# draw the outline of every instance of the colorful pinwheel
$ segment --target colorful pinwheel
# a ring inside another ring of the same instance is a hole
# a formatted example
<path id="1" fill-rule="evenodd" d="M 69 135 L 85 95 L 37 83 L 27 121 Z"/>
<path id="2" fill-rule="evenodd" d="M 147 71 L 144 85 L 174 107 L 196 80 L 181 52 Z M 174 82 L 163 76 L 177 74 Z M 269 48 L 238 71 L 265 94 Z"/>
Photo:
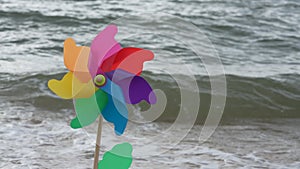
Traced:
<path id="1" fill-rule="evenodd" d="M 105 120 L 114 124 L 115 134 L 120 135 L 125 131 L 128 119 L 128 112 L 126 104 L 136 104 L 143 100 L 151 104 L 156 103 L 156 97 L 150 85 L 140 75 L 142 71 L 144 62 L 151 60 L 155 57 L 151 51 L 132 47 L 123 48 L 114 38 L 117 32 L 117 27 L 114 25 L 109 25 L 92 40 L 91 47 L 77 46 L 74 40 L 70 38 L 65 40 L 64 47 L 64 63 L 69 71 L 60 81 L 53 79 L 48 82 L 49 88 L 57 95 L 65 99 L 74 99 L 75 110 L 77 117 L 71 121 L 71 128 L 80 128 L 89 125 L 94 122 L 101 112 Z"/>

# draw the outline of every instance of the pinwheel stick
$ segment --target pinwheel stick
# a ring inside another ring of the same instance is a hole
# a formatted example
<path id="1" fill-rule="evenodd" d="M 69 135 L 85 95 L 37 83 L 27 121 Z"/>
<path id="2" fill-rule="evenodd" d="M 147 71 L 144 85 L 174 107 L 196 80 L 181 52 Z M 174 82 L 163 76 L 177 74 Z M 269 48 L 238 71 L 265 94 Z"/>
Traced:
<path id="1" fill-rule="evenodd" d="M 98 124 L 97 135 L 96 144 L 95 148 L 94 161 L 94 169 L 98 169 L 99 154 L 100 150 L 101 139 L 102 131 L 103 118 L 101 114 L 100 115 Z"/>

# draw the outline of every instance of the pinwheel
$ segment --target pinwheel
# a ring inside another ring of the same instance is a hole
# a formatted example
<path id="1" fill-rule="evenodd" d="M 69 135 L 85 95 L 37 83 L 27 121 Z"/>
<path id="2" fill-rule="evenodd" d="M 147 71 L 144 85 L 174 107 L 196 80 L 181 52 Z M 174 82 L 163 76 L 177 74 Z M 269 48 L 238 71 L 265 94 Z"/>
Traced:
<path id="1" fill-rule="evenodd" d="M 156 97 L 151 87 L 144 78 L 140 77 L 143 67 L 143 63 L 152 59 L 155 57 L 151 51 L 143 49 L 130 47 L 123 48 L 114 38 L 118 30 L 115 25 L 109 25 L 94 38 L 90 48 L 85 46 L 77 46 L 74 40 L 70 38 L 66 39 L 64 43 L 64 63 L 69 71 L 60 81 L 53 79 L 48 82 L 48 87 L 57 95 L 65 99 L 73 99 L 75 110 L 77 116 L 71 121 L 70 126 L 75 129 L 90 125 L 95 121 L 100 114 L 104 117 L 104 119 L 114 125 L 114 130 L 117 135 L 122 135 L 127 125 L 128 117 L 128 112 L 126 104 L 136 104 L 144 100 L 150 104 L 156 103 Z"/>

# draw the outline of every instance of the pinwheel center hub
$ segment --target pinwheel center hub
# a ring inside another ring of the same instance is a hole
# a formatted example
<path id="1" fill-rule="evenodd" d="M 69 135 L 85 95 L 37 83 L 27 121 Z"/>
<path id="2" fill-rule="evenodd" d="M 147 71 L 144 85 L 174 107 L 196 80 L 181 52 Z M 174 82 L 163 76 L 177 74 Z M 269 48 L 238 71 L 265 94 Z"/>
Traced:
<path id="1" fill-rule="evenodd" d="M 99 74 L 95 76 L 94 81 L 95 85 L 99 86 L 103 86 L 106 82 L 106 77 L 104 75 L 100 74 Z"/>

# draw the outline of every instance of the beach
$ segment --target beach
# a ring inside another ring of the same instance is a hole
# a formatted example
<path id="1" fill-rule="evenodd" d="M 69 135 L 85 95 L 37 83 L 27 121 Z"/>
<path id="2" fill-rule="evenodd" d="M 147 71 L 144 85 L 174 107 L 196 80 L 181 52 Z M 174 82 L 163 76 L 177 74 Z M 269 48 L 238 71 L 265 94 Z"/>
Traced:
<path id="1" fill-rule="evenodd" d="M 300 105 L 300 60 L 300 2 L 293 0 L 263 1 L 210 1 L 202 0 L 196 1 L 164 0 L 160 2 L 144 1 L 140 2 L 132 1 L 64 1 L 0 0 L 0 125 L 0 169 L 53 169 L 70 168 L 75 169 L 92 168 L 96 133 L 97 122 L 83 129 L 73 129 L 68 125 L 75 116 L 73 101 L 61 99 L 49 90 L 47 83 L 50 79 L 61 79 L 67 71 L 63 59 L 63 44 L 65 39 L 72 37 L 79 46 L 89 46 L 92 40 L 105 26 L 114 23 L 121 28 L 138 34 L 122 39 L 119 43 L 124 47 L 132 46 L 152 50 L 156 58 L 144 65 L 144 72 L 140 75 L 145 78 L 153 88 L 164 92 L 164 97 L 167 101 L 165 107 L 156 118 L 149 122 L 143 111 L 150 107 L 144 103 L 133 106 L 129 113 L 130 119 L 123 137 L 115 136 L 111 123 L 104 122 L 100 156 L 115 145 L 126 141 L 133 145 L 133 163 L 131 168 L 153 169 L 160 168 L 212 169 L 217 168 L 263 168 L 296 169 L 300 168 Z M 200 136 L 210 108 L 223 109 L 217 106 L 211 106 L 211 96 L 226 98 L 226 103 L 218 126 L 211 136 L 203 142 Z M 194 107 L 182 102 L 182 91 L 198 96 L 200 101 L 196 116 L 191 115 Z M 207 71 L 210 66 L 219 70 L 214 62 L 207 66 L 202 59 L 206 57 L 219 58 L 223 74 L 211 74 Z M 168 130 L 181 113 L 195 124 L 190 130 L 185 123 L 178 124 L 169 134 Z M 175 24 L 176 19 L 188 23 L 189 36 L 196 37 L 185 41 L 180 33 L 180 26 Z M 226 77 L 226 91 L 212 92 L 212 80 L 217 83 L 220 76 Z M 200 53 L 184 42 L 201 42 Z M 206 56 L 207 44 L 214 54 Z M 125 17 L 134 16 L 132 22 L 126 22 Z M 167 139 L 162 139 L 156 142 L 156 138 L 164 138 L 164 134 Z M 182 79 L 182 87 L 177 81 Z M 147 28 L 152 31 L 145 34 Z M 166 19 L 164 14 L 171 17 Z M 201 35 L 197 34 L 198 29 Z"/>

